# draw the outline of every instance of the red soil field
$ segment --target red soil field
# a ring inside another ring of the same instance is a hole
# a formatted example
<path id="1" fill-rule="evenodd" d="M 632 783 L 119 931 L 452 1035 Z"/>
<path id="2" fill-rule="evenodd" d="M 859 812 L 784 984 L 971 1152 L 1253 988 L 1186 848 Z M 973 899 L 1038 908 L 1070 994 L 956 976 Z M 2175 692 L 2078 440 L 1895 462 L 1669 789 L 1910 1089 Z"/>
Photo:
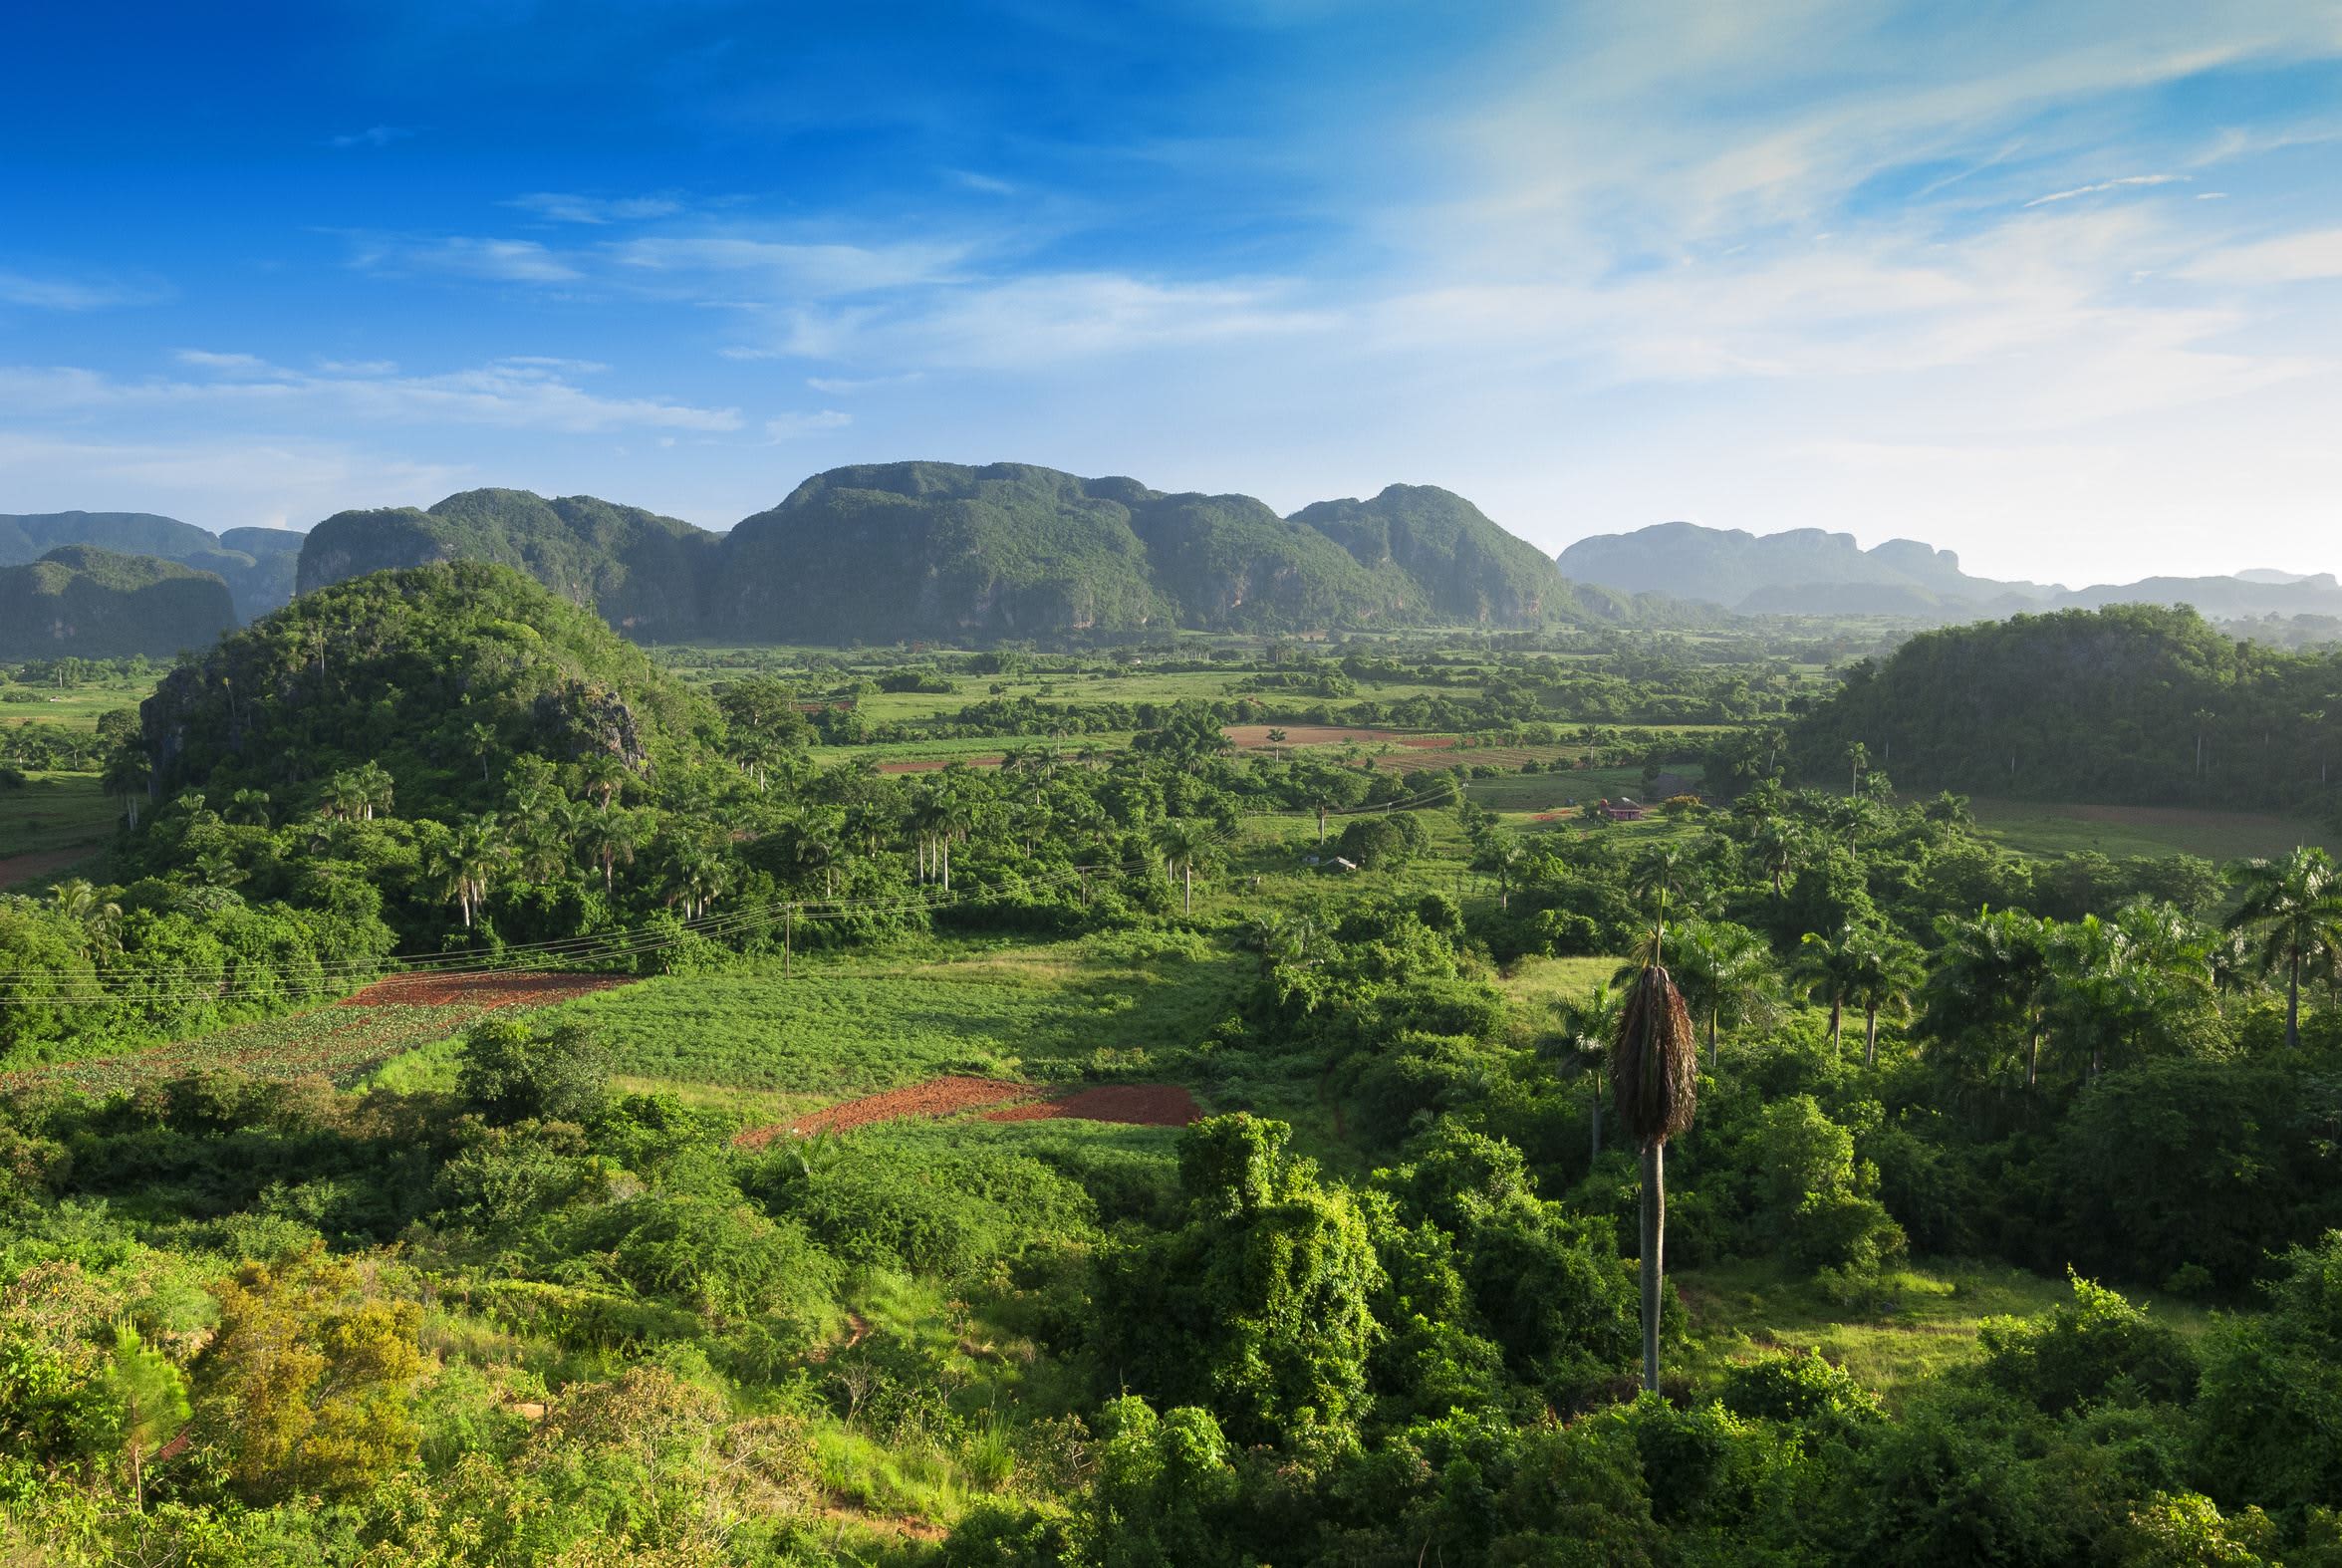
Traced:
<path id="1" fill-rule="evenodd" d="M 1002 1122 L 1062 1118 L 1147 1126 L 1182 1127 L 1199 1119 L 1202 1112 L 1185 1087 L 1165 1084 L 1105 1085 L 1060 1098 L 1046 1099 L 987 1113 L 985 1120 Z"/>
<path id="2" fill-rule="evenodd" d="M 941 1077 L 908 1087 L 848 1101 L 813 1112 L 791 1124 L 777 1124 L 745 1133 L 737 1140 L 743 1147 L 759 1147 L 784 1133 L 805 1134 L 827 1131 L 843 1131 L 886 1121 L 914 1116 L 941 1117 L 1029 1094 L 1030 1086 L 1016 1082 L 965 1077 Z"/>
<path id="3" fill-rule="evenodd" d="M 902 759 L 878 763 L 877 771 L 882 774 L 900 774 L 942 770 L 952 761 L 963 761 L 972 767 L 981 768 L 998 767 L 1004 759 L 999 754 L 988 754 L 942 759 Z"/>
<path id="4" fill-rule="evenodd" d="M 337 1004 L 343 1006 L 454 1006 L 489 1009 L 518 1005 L 548 1005 L 629 982 L 629 977 L 555 972 L 510 971 L 506 972 L 438 975 L 426 973 L 396 975 L 373 983 Z"/>

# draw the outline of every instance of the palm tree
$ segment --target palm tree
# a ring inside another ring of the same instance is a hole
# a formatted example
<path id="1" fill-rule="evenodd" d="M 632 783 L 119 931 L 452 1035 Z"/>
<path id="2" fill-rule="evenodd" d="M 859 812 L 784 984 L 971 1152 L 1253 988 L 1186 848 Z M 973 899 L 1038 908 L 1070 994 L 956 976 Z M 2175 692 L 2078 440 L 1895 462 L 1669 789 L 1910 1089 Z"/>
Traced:
<path id="1" fill-rule="evenodd" d="M 1849 922 L 1831 937 L 1813 932 L 1804 933 L 1796 969 L 1798 978 L 1808 996 L 1827 1003 L 1830 1011 L 1830 1033 L 1834 1051 L 1842 1058 L 1843 1010 L 1858 994 L 1870 955 L 1871 933 Z"/>
<path id="2" fill-rule="evenodd" d="M 324 816 L 345 821 L 355 821 L 366 808 L 367 789 L 356 770 L 344 770 L 331 777 L 320 794 L 320 809 Z"/>
<path id="3" fill-rule="evenodd" d="M 497 743 L 497 734 L 492 726 L 484 722 L 475 722 L 468 727 L 467 738 L 472 749 L 480 761 L 483 784 L 490 782 L 489 761 Z"/>
<path id="4" fill-rule="evenodd" d="M 1870 764 L 1870 757 L 1866 745 L 1859 740 L 1849 743 L 1843 755 L 1850 767 L 1850 783 L 1849 796 L 1859 794 L 1861 775 Z"/>
<path id="5" fill-rule="evenodd" d="M 252 788 L 236 790 L 222 816 L 225 820 L 247 826 L 269 827 L 271 800 L 266 791 Z"/>
<path id="6" fill-rule="evenodd" d="M 387 816 L 391 809 L 394 798 L 394 782 L 389 771 L 376 761 L 370 760 L 355 770 L 355 781 L 358 789 L 360 805 L 366 820 L 373 821 L 378 814 Z"/>
<path id="7" fill-rule="evenodd" d="M 1662 843 L 1649 848 L 1635 865 L 1632 890 L 1637 897 L 1655 899 L 1657 912 L 1650 942 L 1650 963 L 1655 965 L 1663 962 L 1667 928 L 1665 923 L 1670 895 L 1682 891 L 1686 861 L 1683 851 L 1674 843 Z"/>
<path id="8" fill-rule="evenodd" d="M 1937 921 L 1938 949 L 1927 985 L 1926 1029 L 1938 1039 L 1996 1039 L 2011 1027 L 2025 1039 L 2024 1078 L 2028 1092 L 2037 1087 L 2039 1057 L 2046 1032 L 2051 981 L 2051 922 L 2023 912 L 1982 910 L 1974 918 L 1944 916 Z"/>
<path id="9" fill-rule="evenodd" d="M 1719 1028 L 1726 1019 L 1737 1025 L 1765 1012 L 1777 987 L 1778 976 L 1769 946 L 1753 930 L 1728 922 L 1691 921 L 1679 924 L 1674 972 L 1695 1019 L 1704 1018 L 1710 1073 L 1717 1071 L 1720 1063 Z"/>
<path id="10" fill-rule="evenodd" d="M 2264 974 L 2281 967 L 2285 970 L 2287 999 L 2286 1038 L 2288 1047 L 2299 1048 L 2299 990 L 2304 967 L 2330 974 L 2342 965 L 2342 888 L 2333 859 L 2323 847 L 2304 846 L 2280 863 L 2258 858 L 2246 863 L 2232 875 L 2243 891 L 2241 900 L 2226 927 L 2251 939 L 2254 957 Z"/>
<path id="11" fill-rule="evenodd" d="M 584 791 L 604 812 L 608 812 L 631 776 L 631 771 L 622 758 L 611 752 L 597 752 L 584 759 L 579 768 Z"/>
<path id="12" fill-rule="evenodd" d="M 622 863 L 632 866 L 637 851 L 648 835 L 639 814 L 629 811 L 612 812 L 606 809 L 593 814 L 580 825 L 577 848 L 604 871 L 607 897 L 615 894 L 615 865 Z"/>
<path id="13" fill-rule="evenodd" d="M 1804 858 L 1806 851 L 1805 833 L 1796 823 L 1782 818 L 1762 821 L 1750 841 L 1750 849 L 1759 867 L 1770 876 L 1773 895 L 1777 900 L 1784 896 L 1784 879 Z"/>
<path id="14" fill-rule="evenodd" d="M 1177 875 L 1182 881 L 1183 914 L 1192 915 L 1192 879 L 1196 864 L 1208 855 L 1213 840 L 1202 824 L 1173 819 L 1159 824 L 1152 835 L 1155 846 L 1165 859 L 1167 875 Z"/>
<path id="15" fill-rule="evenodd" d="M 102 789 L 106 795 L 124 800 L 129 828 L 135 830 L 138 820 L 138 801 L 148 790 L 150 776 L 146 758 L 133 744 L 124 744 L 111 755 L 102 776 Z"/>
<path id="16" fill-rule="evenodd" d="M 1590 1076 L 1589 1117 L 1589 1161 L 1600 1158 L 1602 1143 L 1602 1076 L 1612 1042 L 1616 1039 L 1627 993 L 1613 985 L 1595 985 L 1584 998 L 1561 1009 L 1567 1053 L 1581 1073 Z"/>
<path id="17" fill-rule="evenodd" d="M 1696 1039 L 1684 1001 L 1665 967 L 1655 962 L 1643 967 L 1622 1008 L 1611 1064 L 1615 1102 L 1624 1130 L 1642 1148 L 1640 1262 L 1645 1390 L 1657 1393 L 1660 1375 L 1659 1346 L 1665 1227 L 1665 1148 L 1669 1139 L 1687 1130 L 1692 1121 L 1696 1083 Z M 1653 937 L 1654 951 L 1661 947 L 1665 914 L 1663 903 Z"/>
<path id="18" fill-rule="evenodd" d="M 1508 911 L 1510 884 L 1517 876 L 1526 858 L 1526 853 L 1518 841 L 1508 836 L 1490 835 L 1473 863 L 1473 869 L 1494 873 L 1499 883 L 1499 911 Z"/>
<path id="19" fill-rule="evenodd" d="M 101 952 L 113 952 L 119 945 L 119 929 L 125 914 L 120 905 L 103 899 L 94 885 L 83 879 L 72 879 L 52 889 L 50 904 L 53 913 L 82 926 L 94 947 Z"/>
<path id="20" fill-rule="evenodd" d="M 487 898 L 492 877 L 510 854 L 500 826 L 493 816 L 477 815 L 465 821 L 431 847 L 428 863 L 432 874 L 440 879 L 445 892 L 458 903 L 466 929 L 472 926 L 474 914 Z"/>
<path id="21" fill-rule="evenodd" d="M 1864 933 L 1856 982 L 1848 999 L 1865 1011 L 1865 1065 L 1876 1068 L 1878 1019 L 1882 1010 L 1905 1007 L 1926 977 L 1921 952 L 1915 945 L 1887 932 L 1871 931 Z"/>

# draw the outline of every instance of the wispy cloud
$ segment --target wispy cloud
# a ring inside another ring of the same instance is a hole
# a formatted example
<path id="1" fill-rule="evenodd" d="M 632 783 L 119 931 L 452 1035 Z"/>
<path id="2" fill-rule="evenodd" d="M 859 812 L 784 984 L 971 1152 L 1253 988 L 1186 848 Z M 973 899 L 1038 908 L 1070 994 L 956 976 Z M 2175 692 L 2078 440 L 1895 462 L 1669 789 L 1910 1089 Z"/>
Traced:
<path id="1" fill-rule="evenodd" d="M 852 415 L 841 410 L 825 409 L 787 413 L 767 420 L 764 427 L 768 439 L 776 443 L 844 428 L 854 423 Z"/>
<path id="2" fill-rule="evenodd" d="M 561 192 L 533 192 L 512 198 L 504 204 L 552 222 L 599 226 L 617 223 L 644 221 L 672 215 L 682 210 L 682 202 L 668 196 L 647 196 L 608 198 Z"/>
<path id="3" fill-rule="evenodd" d="M 586 274 L 572 261 L 534 240 L 464 236 L 447 236 L 426 240 L 395 240 L 372 239 L 362 242 L 352 262 L 363 270 L 397 273 L 435 273 L 484 281 L 539 284 L 577 283 Z"/>
<path id="4" fill-rule="evenodd" d="M 148 303 L 159 297 L 158 290 L 100 280 L 45 278 L 0 269 L 0 305 L 59 311 L 86 311 L 130 304 Z"/>
<path id="5" fill-rule="evenodd" d="M 2118 177 L 2048 193 L 2027 201 L 2022 205 L 2031 208 L 2128 187 L 2148 187 L 2188 181 L 2191 176 L 2167 173 Z"/>
<path id="6" fill-rule="evenodd" d="M 2216 251 L 2183 269 L 2186 276 L 2204 282 L 2222 285 L 2265 286 L 2342 277 L 2342 226 L 2243 244 Z"/>
<path id="7" fill-rule="evenodd" d="M 504 427 L 580 434 L 634 428 L 717 432 L 738 431 L 744 422 L 737 408 L 703 406 L 653 397 L 601 396 L 584 390 L 560 366 L 520 358 L 436 375 L 361 374 L 327 370 L 304 372 L 269 364 L 253 356 L 196 351 L 179 355 L 180 364 L 217 373 L 207 380 L 122 379 L 78 367 L 0 367 L 0 407 L 19 413 L 53 415 L 97 410 L 163 409 L 239 411 L 248 418 L 263 413 Z"/>
<path id="8" fill-rule="evenodd" d="M 333 148 L 346 149 L 362 147 L 379 149 L 415 135 L 415 130 L 388 125 L 377 125 L 359 131 L 334 135 L 325 143 Z"/>

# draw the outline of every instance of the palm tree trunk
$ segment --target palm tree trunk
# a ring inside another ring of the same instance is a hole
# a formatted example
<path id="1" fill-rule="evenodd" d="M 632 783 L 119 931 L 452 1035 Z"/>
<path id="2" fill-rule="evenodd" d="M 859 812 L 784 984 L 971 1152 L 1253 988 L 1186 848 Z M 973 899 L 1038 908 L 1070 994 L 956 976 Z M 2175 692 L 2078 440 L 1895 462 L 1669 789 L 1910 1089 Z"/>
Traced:
<path id="1" fill-rule="evenodd" d="M 1875 1068 L 1876 1064 L 1877 1029 L 1878 1012 L 1876 1007 L 1866 1009 L 1866 1040 L 1865 1057 L 1866 1067 Z"/>
<path id="2" fill-rule="evenodd" d="M 1707 1031 L 1707 1038 L 1711 1076 L 1719 1072 L 1720 1060 L 1718 1040 L 1720 1005 L 1711 1007 Z"/>
<path id="3" fill-rule="evenodd" d="M 1832 998 L 1830 1024 L 1834 1054 L 1841 1059 L 1843 1054 L 1842 1027 L 1843 1003 L 1841 999 Z"/>
<path id="4" fill-rule="evenodd" d="M 1640 1213 L 1641 1227 L 1640 1271 L 1643 1335 L 1644 1389 L 1656 1394 L 1660 1385 L 1660 1319 L 1665 1217 L 1664 1141 L 1654 1140 L 1644 1148 Z"/>
<path id="5" fill-rule="evenodd" d="M 2041 1033 L 2037 1028 L 2029 1038 L 2026 1062 L 2026 1088 L 2029 1093 L 2036 1088 L 2038 1059 L 2041 1045 Z"/>
<path id="6" fill-rule="evenodd" d="M 2297 1050 L 2300 1044 L 2299 1023 L 2299 999 L 2300 953 L 2297 946 L 2290 955 L 2289 963 L 2286 1038 L 2288 1048 Z"/>
<path id="7" fill-rule="evenodd" d="M 1601 1150 L 1602 1116 L 1601 1074 L 1597 1067 L 1593 1075 L 1593 1089 L 1590 1105 L 1590 1162 L 1598 1160 Z"/>

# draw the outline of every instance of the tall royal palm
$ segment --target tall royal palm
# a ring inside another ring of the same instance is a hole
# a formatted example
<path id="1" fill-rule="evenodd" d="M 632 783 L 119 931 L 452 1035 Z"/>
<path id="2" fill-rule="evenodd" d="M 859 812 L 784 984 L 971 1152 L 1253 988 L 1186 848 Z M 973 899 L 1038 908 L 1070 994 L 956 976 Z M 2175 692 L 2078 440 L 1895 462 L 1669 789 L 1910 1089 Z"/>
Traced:
<path id="1" fill-rule="evenodd" d="M 2247 937 L 2262 973 L 2284 972 L 2287 998 L 2286 1040 L 2289 1047 L 2299 1048 L 2299 993 L 2302 974 L 2334 973 L 2342 964 L 2342 881 L 2333 858 L 2322 847 L 2301 847 L 2283 861 L 2252 860 L 2234 874 L 2243 895 L 2227 925 Z"/>
<path id="2" fill-rule="evenodd" d="M 1934 969 L 1925 986 L 1927 1034 L 1948 1045 L 1990 1045 L 2012 1036 L 2024 1040 L 2024 1085 L 2029 1092 L 2037 1086 L 2040 1053 L 2047 1027 L 2053 976 L 2051 923 L 2019 910 L 1983 911 L 1973 917 L 1944 916 L 1937 921 L 1938 948 Z"/>
<path id="3" fill-rule="evenodd" d="M 1835 1054 L 1843 1055 L 1843 1020 L 1846 1007 L 1856 1001 L 1869 955 L 1871 933 L 1851 923 L 1830 934 L 1805 932 L 1796 966 L 1797 978 L 1808 997 L 1829 1007 L 1831 1040 Z"/>
<path id="4" fill-rule="evenodd" d="M 1614 1100 L 1623 1130 L 1641 1150 L 1640 1256 L 1644 1389 L 1656 1393 L 1660 1384 L 1660 1323 L 1665 1241 L 1665 1154 L 1667 1142 L 1691 1125 L 1696 1089 L 1696 1038 L 1682 996 L 1665 967 L 1655 962 L 1644 965 L 1627 993 L 1611 1057 Z"/>
<path id="5" fill-rule="evenodd" d="M 1717 1070 L 1720 1059 L 1719 1031 L 1727 1021 L 1735 1026 L 1761 1015 L 1777 990 L 1778 973 L 1769 946 L 1753 930 L 1728 922 L 1692 921 L 1678 926 L 1673 971 L 1696 1023 L 1704 1024 L 1711 1074 Z"/>
<path id="6" fill-rule="evenodd" d="M 1197 865 L 1209 851 L 1213 839 L 1203 824 L 1172 819 L 1159 824 L 1153 834 L 1154 845 L 1165 861 L 1167 874 L 1179 877 L 1182 885 L 1183 914 L 1192 914 L 1192 878 Z"/>
<path id="7" fill-rule="evenodd" d="M 1924 982 L 1923 954 L 1915 945 L 1888 932 L 1866 932 L 1858 950 L 1850 1002 L 1862 1008 L 1865 1016 L 1865 1065 L 1876 1067 L 1879 1017 L 1884 1010 L 1905 1008 Z"/>

